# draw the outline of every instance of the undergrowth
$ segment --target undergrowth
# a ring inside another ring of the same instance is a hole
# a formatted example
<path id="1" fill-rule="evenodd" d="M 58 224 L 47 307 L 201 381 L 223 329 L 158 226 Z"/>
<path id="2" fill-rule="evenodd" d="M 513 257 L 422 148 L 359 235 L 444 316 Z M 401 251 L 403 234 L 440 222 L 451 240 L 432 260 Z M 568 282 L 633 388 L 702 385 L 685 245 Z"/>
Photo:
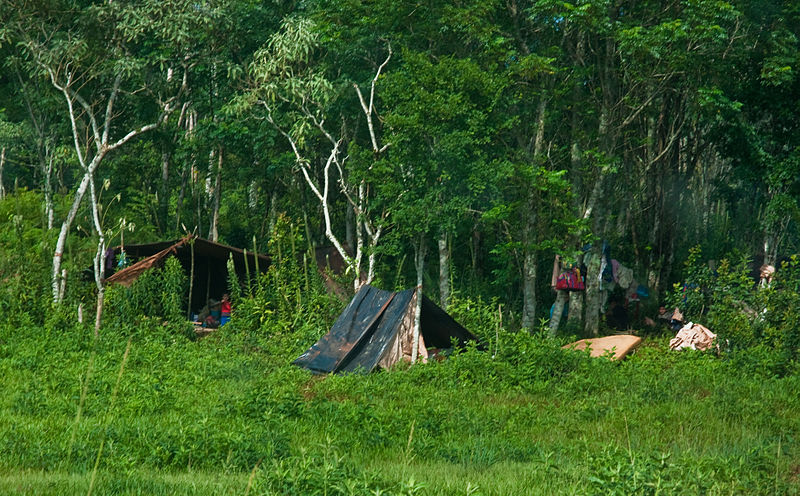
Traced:
<path id="1" fill-rule="evenodd" d="M 455 295 L 450 312 L 480 338 L 480 342 L 454 351 L 449 359 L 368 374 L 314 376 L 290 363 L 326 332 L 344 303 L 329 296 L 297 246 L 305 246 L 296 229 L 283 223 L 273 251 L 281 254 L 261 278 L 232 282 L 233 315 L 232 322 L 202 340 L 188 334 L 178 298 L 185 281 L 174 262 L 146 276 L 129 289 L 110 289 L 105 325 L 96 339 L 91 325 L 77 322 L 75 305 L 17 315 L 13 323 L 0 324 L 0 371 L 4 386 L 0 401 L 0 493 L 43 494 L 86 494 L 90 486 L 104 494 L 347 494 L 362 495 L 673 494 L 798 494 L 800 466 L 800 377 L 791 328 L 796 325 L 796 265 L 788 265 L 773 287 L 755 293 L 740 278 L 736 265 L 721 264 L 718 274 L 693 294 L 707 303 L 686 307 L 691 319 L 699 316 L 735 344 L 718 352 L 668 352 L 668 336 L 654 336 L 624 362 L 589 358 L 588 353 L 565 350 L 543 330 L 533 334 L 506 331 L 499 303 Z M 749 328 L 737 320 L 725 321 L 739 297 L 768 309 L 759 328 Z"/>

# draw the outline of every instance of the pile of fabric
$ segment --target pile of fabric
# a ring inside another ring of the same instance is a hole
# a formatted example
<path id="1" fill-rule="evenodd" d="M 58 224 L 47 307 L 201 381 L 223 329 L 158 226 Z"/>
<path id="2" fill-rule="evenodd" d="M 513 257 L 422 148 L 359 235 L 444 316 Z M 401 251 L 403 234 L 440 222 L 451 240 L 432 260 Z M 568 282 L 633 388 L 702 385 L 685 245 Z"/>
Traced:
<path id="1" fill-rule="evenodd" d="M 704 351 L 715 345 L 716 335 L 707 328 L 699 324 L 689 322 L 680 329 L 675 337 L 670 342 L 670 350 L 690 349 Z"/>

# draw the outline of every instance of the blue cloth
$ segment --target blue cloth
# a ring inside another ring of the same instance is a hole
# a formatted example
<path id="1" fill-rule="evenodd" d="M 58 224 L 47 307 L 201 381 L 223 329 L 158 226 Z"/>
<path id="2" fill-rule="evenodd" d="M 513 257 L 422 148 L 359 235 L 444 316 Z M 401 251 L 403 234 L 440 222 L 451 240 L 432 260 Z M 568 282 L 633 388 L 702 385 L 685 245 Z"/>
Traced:
<path id="1" fill-rule="evenodd" d="M 562 318 L 568 318 L 568 313 L 569 307 L 568 303 L 563 305 Z M 549 314 L 549 318 L 552 319 L 555 306 L 554 302 L 551 306 Z"/>

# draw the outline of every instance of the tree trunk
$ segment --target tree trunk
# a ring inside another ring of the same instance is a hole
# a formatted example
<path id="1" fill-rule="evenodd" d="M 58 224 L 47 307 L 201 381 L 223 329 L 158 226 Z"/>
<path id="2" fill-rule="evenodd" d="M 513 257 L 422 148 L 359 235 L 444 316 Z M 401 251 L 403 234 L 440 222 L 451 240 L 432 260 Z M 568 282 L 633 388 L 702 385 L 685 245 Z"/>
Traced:
<path id="1" fill-rule="evenodd" d="M 580 324 L 583 320 L 583 315 L 585 291 L 580 291 L 569 294 L 569 301 L 568 322 Z M 577 260 L 577 264 L 580 268 L 583 262 L 583 255 L 580 255 Z M 581 274 L 584 279 L 586 283 L 587 275 L 583 271 Z"/>
<path id="2" fill-rule="evenodd" d="M 582 180 L 582 155 L 580 141 L 582 134 L 581 119 L 579 111 L 584 89 L 583 81 L 578 77 L 572 87 L 572 103 L 570 117 L 570 131 L 571 135 L 570 154 L 570 172 L 572 187 L 575 194 L 573 204 L 575 212 L 581 212 L 580 195 L 584 187 Z M 568 321 L 580 325 L 583 319 L 585 292 L 575 292 L 567 295 L 569 308 L 568 315 Z M 582 65 L 585 53 L 585 42 L 581 33 L 577 31 L 575 45 L 575 55 L 576 65 Z M 583 255 L 580 255 L 577 262 L 579 267 L 583 261 Z M 579 245 L 580 241 L 576 239 L 575 244 Z M 555 331 L 559 325 L 557 320 Z M 585 280 L 587 274 L 582 274 Z M 558 317 L 560 321 L 561 312 Z"/>
<path id="3" fill-rule="evenodd" d="M 538 258 L 538 249 L 536 242 L 538 238 L 537 221 L 538 209 L 540 208 L 536 185 L 531 185 L 528 191 L 527 206 L 527 215 L 525 221 L 523 236 L 523 303 L 522 326 L 530 331 L 534 330 L 536 311 L 536 285 Z M 537 110 L 537 119 L 532 154 L 532 166 L 535 170 L 539 165 L 543 150 L 544 130 L 547 102 L 546 96 L 541 96 Z M 536 174 L 532 174 L 535 180 Z"/>
<path id="4" fill-rule="evenodd" d="M 536 285 L 538 261 L 538 251 L 531 249 L 526 249 L 524 254 L 523 267 L 523 302 L 522 327 L 533 333 L 535 328 L 536 304 Z"/>
<path id="5" fill-rule="evenodd" d="M 98 288 L 97 302 L 96 317 L 94 331 L 95 338 L 99 336 L 99 332 L 102 322 L 102 318 L 104 307 L 105 287 Z"/>
<path id="6" fill-rule="evenodd" d="M 66 244 L 66 240 L 83 198 L 89 185 L 90 179 L 90 173 L 87 171 L 84 176 L 75 192 L 72 205 L 67 215 L 62 224 L 57 240 L 53 258 L 52 283 L 54 302 L 60 303 L 63 296 L 63 289 L 62 285 L 66 282 L 61 280 L 61 267 L 64 249 Z"/>
<path id="7" fill-rule="evenodd" d="M 355 232 L 355 216 L 353 207 L 349 203 L 345 207 L 346 212 L 345 221 L 345 242 L 348 249 L 352 250 L 354 246 Z"/>
<path id="8" fill-rule="evenodd" d="M 586 288 L 586 309 L 584 330 L 588 335 L 595 336 L 599 335 L 599 329 L 600 315 L 602 304 L 602 298 L 601 283 L 599 278 L 600 272 L 602 252 L 597 247 L 593 248 L 587 264 L 587 271 L 585 284 Z"/>
<path id="9" fill-rule="evenodd" d="M 559 328 L 564 308 L 568 301 L 569 297 L 569 293 L 562 290 L 557 292 L 557 294 L 549 324 L 549 334 L 552 338 L 556 336 Z"/>
<path id="10" fill-rule="evenodd" d="M 422 290 L 425 259 L 427 247 L 425 241 L 425 234 L 420 234 L 416 249 L 415 264 L 417 276 L 416 297 L 416 301 L 414 319 L 413 342 L 412 355 L 411 363 L 415 363 L 418 357 L 418 353 L 421 328 Z"/>
<path id="11" fill-rule="evenodd" d="M 5 189 L 3 185 L 3 171 L 5 163 L 6 151 L 6 147 L 2 147 L 0 151 L 0 199 L 5 198 Z"/>
<path id="12" fill-rule="evenodd" d="M 274 233 L 277 222 L 278 213 L 277 212 L 277 192 L 278 191 L 274 190 L 271 196 L 269 204 L 269 208 L 267 213 L 268 221 L 268 230 L 270 237 Z"/>
<path id="13" fill-rule="evenodd" d="M 217 242 L 219 238 L 218 230 L 219 214 L 221 194 L 221 173 L 223 162 L 223 150 L 220 146 L 218 150 L 217 165 L 214 185 L 212 215 L 210 225 L 209 236 L 212 241 Z"/>
<path id="14" fill-rule="evenodd" d="M 441 307 L 445 310 L 447 310 L 449 303 L 451 290 L 450 283 L 450 253 L 448 245 L 448 235 L 443 229 L 438 240 L 439 262 L 439 279 L 440 301 Z"/>
<path id="15" fill-rule="evenodd" d="M 162 235 L 166 234 L 168 218 L 169 194 L 169 177 L 170 155 L 168 151 L 164 150 L 161 157 L 161 187 L 159 188 L 158 209 L 158 214 L 157 218 L 159 231 Z"/>
<path id="16" fill-rule="evenodd" d="M 95 230 L 98 236 L 97 250 L 94 261 L 94 270 L 96 286 L 98 291 L 95 326 L 94 332 L 96 338 L 99 334 L 99 330 L 102 322 L 102 315 L 103 311 L 105 283 L 106 249 L 106 242 L 100 218 L 97 192 L 96 192 L 94 180 L 90 173 L 89 181 L 90 185 L 90 194 L 92 217 Z"/>
<path id="17" fill-rule="evenodd" d="M 53 229 L 54 221 L 54 207 L 52 181 L 52 175 L 54 158 L 51 152 L 48 149 L 45 153 L 46 157 L 44 162 L 48 165 L 43 164 L 45 208 L 46 214 L 48 231 Z"/>

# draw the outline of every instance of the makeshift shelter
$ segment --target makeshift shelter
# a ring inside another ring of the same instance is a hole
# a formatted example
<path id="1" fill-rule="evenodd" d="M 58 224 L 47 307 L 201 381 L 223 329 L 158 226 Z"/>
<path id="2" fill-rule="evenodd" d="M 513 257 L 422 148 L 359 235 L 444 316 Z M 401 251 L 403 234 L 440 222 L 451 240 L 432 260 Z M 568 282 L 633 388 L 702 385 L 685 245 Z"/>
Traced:
<path id="1" fill-rule="evenodd" d="M 378 368 L 388 368 L 400 361 L 411 359 L 413 346 L 413 329 L 416 300 L 416 291 L 412 289 L 399 292 L 390 292 L 363 285 L 336 321 L 330 331 L 292 363 L 318 373 L 352 372 L 357 371 L 368 372 Z M 423 295 L 419 345 L 419 359 L 426 360 L 428 356 L 428 348 L 450 348 L 453 337 L 462 347 L 467 341 L 477 339 L 443 310 Z"/>
<path id="2" fill-rule="evenodd" d="M 125 256 L 135 263 L 119 270 L 106 278 L 106 284 L 131 285 L 143 272 L 154 267 L 160 267 L 170 255 L 176 257 L 191 281 L 191 295 L 190 308 L 199 309 L 206 305 L 209 299 L 219 300 L 224 293 L 228 291 L 228 276 L 227 261 L 232 258 L 237 276 L 241 282 L 246 281 L 248 276 L 252 277 L 256 276 L 256 271 L 265 272 L 271 263 L 269 257 L 190 235 L 178 240 L 144 244 L 124 245 Z M 114 261 L 121 254 L 123 247 L 114 247 L 112 255 Z"/>

